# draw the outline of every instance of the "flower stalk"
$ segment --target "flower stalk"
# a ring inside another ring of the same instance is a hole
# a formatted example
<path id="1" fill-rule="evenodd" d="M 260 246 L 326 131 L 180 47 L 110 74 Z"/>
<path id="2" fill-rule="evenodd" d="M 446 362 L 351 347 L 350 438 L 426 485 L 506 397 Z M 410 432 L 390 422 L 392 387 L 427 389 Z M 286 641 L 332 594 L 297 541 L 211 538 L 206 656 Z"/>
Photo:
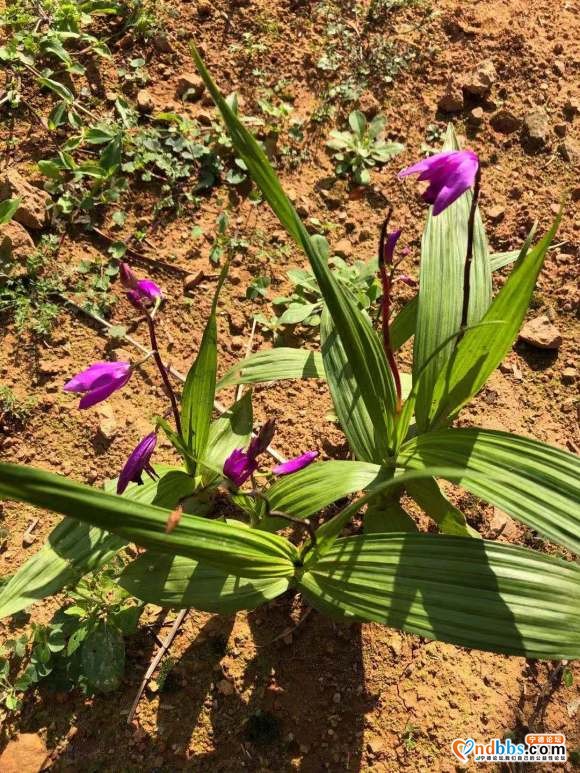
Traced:
<path id="1" fill-rule="evenodd" d="M 379 244 L 378 263 L 383 292 L 382 303 L 382 329 L 384 350 L 393 376 L 397 398 L 396 411 L 400 412 L 402 400 L 402 392 L 400 374 L 394 353 L 392 348 L 390 331 L 391 297 L 393 274 L 393 258 L 395 245 L 400 235 L 400 230 L 390 234 L 386 233 L 391 215 L 390 211 L 382 225 Z"/>
<path id="2" fill-rule="evenodd" d="M 473 257 L 474 239 L 475 220 L 481 184 L 481 170 L 479 165 L 475 177 L 472 198 L 468 221 L 468 233 L 465 264 L 464 267 L 463 300 L 461 326 L 463 328 L 467 325 L 469 308 L 471 276 L 471 269 Z"/>

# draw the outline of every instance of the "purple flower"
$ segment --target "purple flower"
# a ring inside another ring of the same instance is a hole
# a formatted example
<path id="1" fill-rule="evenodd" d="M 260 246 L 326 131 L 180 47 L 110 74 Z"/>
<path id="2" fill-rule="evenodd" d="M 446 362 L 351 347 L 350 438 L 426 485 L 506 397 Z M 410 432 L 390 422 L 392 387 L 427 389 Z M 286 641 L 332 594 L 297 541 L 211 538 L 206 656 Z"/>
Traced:
<path id="1" fill-rule="evenodd" d="M 130 362 L 120 362 L 98 362 L 91 365 L 85 370 L 75 376 L 63 386 L 65 391 L 79 393 L 85 393 L 79 404 L 80 409 L 88 408 L 106 399 L 116 391 L 120 389 L 130 380 L 132 369 Z"/>
<path id="2" fill-rule="evenodd" d="M 258 468 L 257 457 L 266 450 L 272 439 L 275 431 L 275 420 L 272 419 L 265 422 L 255 438 L 250 442 L 247 452 L 240 448 L 236 449 L 229 455 L 224 464 L 223 469 L 224 475 L 232 481 L 238 487 L 248 480 L 251 476 Z"/>
<path id="3" fill-rule="evenodd" d="M 121 283 L 128 291 L 127 295 L 132 304 L 138 306 L 143 302 L 155 302 L 162 298 L 162 290 L 155 282 L 149 279 L 143 279 L 139 280 L 127 263 L 121 263 L 120 268 L 120 279 Z"/>
<path id="4" fill-rule="evenodd" d="M 126 289 L 130 289 L 132 290 L 136 289 L 137 284 L 138 280 L 136 275 L 127 263 L 121 262 L 119 269 L 119 274 L 121 283 Z"/>
<path id="5" fill-rule="evenodd" d="M 388 265 L 392 265 L 393 261 L 394 253 L 397 242 L 403 230 L 399 229 L 395 231 L 388 234 L 387 235 L 386 241 L 384 249 L 384 254 L 383 258 L 385 263 Z"/>
<path id="6" fill-rule="evenodd" d="M 423 195 L 424 200 L 433 206 L 433 215 L 435 216 L 442 212 L 468 189 L 473 186 L 478 169 L 479 161 L 478 157 L 473 151 L 445 151 L 423 160 L 399 172 L 399 179 L 419 172 L 419 181 L 429 181 L 429 186 Z"/>
<path id="7" fill-rule="evenodd" d="M 312 463 L 318 456 L 318 451 L 308 451 L 299 456 L 289 460 L 277 466 L 273 469 L 273 473 L 277 475 L 284 475 L 293 473 L 306 467 Z"/>
<path id="8" fill-rule="evenodd" d="M 154 302 L 162 297 L 162 292 L 160 287 L 152 280 L 145 279 L 143 280 L 138 280 L 134 290 L 129 291 L 128 295 L 135 301 L 144 300 Z"/>
<path id="9" fill-rule="evenodd" d="M 150 460 L 156 446 L 157 436 L 154 431 L 140 441 L 128 458 L 119 476 L 117 486 L 117 494 L 122 494 L 131 481 L 139 485 L 143 485 L 142 474 L 144 471 L 153 479 L 159 477 L 151 465 Z"/>
<path id="10" fill-rule="evenodd" d="M 414 288 L 418 285 L 417 281 L 408 275 L 404 274 L 403 274 L 399 276 L 398 277 L 399 281 L 403 282 L 403 283 L 412 288 Z"/>
<path id="11" fill-rule="evenodd" d="M 224 475 L 232 481 L 238 487 L 242 485 L 259 468 L 256 460 L 251 458 L 248 453 L 245 452 L 240 448 L 234 450 L 228 457 L 225 462 L 223 468 Z"/>

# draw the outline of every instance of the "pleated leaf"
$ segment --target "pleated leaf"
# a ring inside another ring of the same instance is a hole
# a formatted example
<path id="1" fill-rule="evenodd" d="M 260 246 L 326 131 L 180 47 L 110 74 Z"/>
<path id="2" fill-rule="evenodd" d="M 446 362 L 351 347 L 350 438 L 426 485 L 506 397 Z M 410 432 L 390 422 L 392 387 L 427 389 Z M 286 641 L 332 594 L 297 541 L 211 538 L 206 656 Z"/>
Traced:
<path id="1" fill-rule="evenodd" d="M 330 314 L 325 307 L 321 317 L 320 331 L 322 358 L 335 411 L 341 426 L 348 440 L 351 451 L 358 460 L 379 464 L 388 454 L 384 427 L 374 425 L 361 394 L 356 378 Z"/>
<path id="2" fill-rule="evenodd" d="M 375 621 L 419 635 L 463 646 L 531 658 L 574 659 L 580 657 L 580 566 L 510 545 L 451 536 L 419 534 L 395 535 L 356 536 L 338 540 L 322 558 L 308 565 L 297 586 L 313 606 L 326 613 L 351 620 Z"/>
<path id="3" fill-rule="evenodd" d="M 251 610 L 283 593 L 289 586 L 288 578 L 243 578 L 226 573 L 205 562 L 198 562 L 182 556 L 171 556 L 148 551 L 125 568 L 119 580 L 120 585 L 130 593 L 145 602 L 172 608 L 194 608 L 198 610 L 223 614 L 231 614 L 241 610 Z"/>
<path id="4" fill-rule="evenodd" d="M 431 518 L 437 523 L 440 532 L 444 534 L 469 537 L 480 537 L 479 533 L 467 524 L 464 514 L 450 502 L 440 489 L 436 481 L 432 478 L 409 481 L 406 487 L 409 494 L 425 512 Z"/>
<path id="5" fill-rule="evenodd" d="M 396 464 L 407 469 L 417 469 L 447 466 L 458 469 L 458 474 L 443 475 L 448 479 L 459 484 L 472 493 L 493 504 L 534 529 L 546 538 L 564 546 L 580 555 L 580 460 L 576 456 L 535 440 L 508 433 L 474 428 L 446 429 L 427 433 L 413 439 L 402 447 Z"/>
<path id="6" fill-rule="evenodd" d="M 174 529 L 168 534 L 166 528 L 170 510 L 142 503 L 136 503 L 122 497 L 111 495 L 71 481 L 64 477 L 29 467 L 1 463 L 0 468 L 0 498 L 16 499 L 69 516 L 109 531 L 127 540 L 160 552 L 187 556 L 196 560 L 203 560 L 227 572 L 249 577 L 272 577 L 292 575 L 297 552 L 293 545 L 281 537 L 184 513 Z"/>
<path id="7" fill-rule="evenodd" d="M 513 344 L 527 311 L 539 272 L 543 264 L 547 250 L 557 230 L 561 215 L 559 215 L 549 231 L 539 244 L 520 259 L 483 318 L 487 322 L 500 321 L 504 324 L 489 325 L 467 331 L 446 363 L 442 363 L 434 389 L 432 404 L 432 424 L 441 423 L 458 412 L 462 406 L 474 396 L 485 383 L 488 377 L 503 359 Z"/>
<path id="8" fill-rule="evenodd" d="M 396 400 L 393 382 L 381 343 L 367 318 L 338 283 L 328 266 L 328 244 L 320 236 L 311 238 L 281 186 L 279 181 L 261 148 L 226 102 L 208 72 L 196 49 L 192 46 L 192 55 L 208 90 L 221 113 L 237 153 L 244 162 L 250 175 L 259 188 L 284 227 L 306 254 L 325 301 L 331 314 L 356 377 L 362 398 L 375 426 L 383 428 L 387 439 L 392 435 Z"/>
<path id="9" fill-rule="evenodd" d="M 326 462 L 315 463 L 291 475 L 282 477 L 265 492 L 271 508 L 299 518 L 305 518 L 350 494 L 378 484 L 391 473 L 383 470 L 377 465 L 363 462 L 334 460 Z M 264 522 L 261 527 L 270 531 L 289 525 L 280 519 L 272 518 Z"/>
<path id="10" fill-rule="evenodd" d="M 199 351 L 195 361 L 187 375 L 183 390 L 181 405 L 181 415 L 183 434 L 183 439 L 186 445 L 192 452 L 195 459 L 200 459 L 206 448 L 209 432 L 216 390 L 217 372 L 217 325 L 216 316 L 218 296 L 227 273 L 227 263 L 222 270 L 215 293 L 209 318 L 206 324 Z"/>
<path id="11" fill-rule="evenodd" d="M 391 324 L 391 342 L 394 350 L 398 349 L 415 334 L 415 330 L 417 318 L 418 302 L 418 296 L 416 296 L 406 303 L 394 318 Z M 521 255 L 521 250 L 511 251 L 491 254 L 489 257 L 491 272 L 496 271 L 514 262 Z M 529 247 L 526 243 L 524 255 L 527 251 Z"/>
<path id="12" fill-rule="evenodd" d="M 285 347 L 280 347 L 267 350 L 263 350 L 251 355 L 234 366 L 220 379 L 217 385 L 218 391 L 226 387 L 241 384 L 251 384 L 273 382 L 290 379 L 326 379 L 321 353 L 312 351 Z"/>
<path id="13" fill-rule="evenodd" d="M 460 327 L 463 302 L 463 279 L 468 237 L 468 221 L 472 198 L 471 190 L 466 192 L 436 217 L 429 214 L 422 241 L 420 276 L 417 317 L 414 345 L 414 374 L 420 372 L 434 350 Z M 481 218 L 477 210 L 475 221 L 473 255 L 470 284 L 471 288 L 468 321 L 473 324 L 482 318 L 491 300 L 491 273 L 487 242 Z M 421 432 L 428 428 L 433 388 L 439 374 L 448 362 L 454 347 L 453 339 L 428 365 L 417 396 L 416 407 L 417 426 Z M 449 125 L 443 150 L 458 150 L 459 146 L 453 128 Z"/>
<path id="14" fill-rule="evenodd" d="M 124 539 L 97 528 L 70 518 L 65 518 L 52 531 L 46 544 L 22 566 L 3 588 L 0 594 L 0 618 L 14 614 L 36 602 L 59 591 L 66 586 L 76 583 L 84 574 L 98 568 L 112 558 L 125 543 Z"/>

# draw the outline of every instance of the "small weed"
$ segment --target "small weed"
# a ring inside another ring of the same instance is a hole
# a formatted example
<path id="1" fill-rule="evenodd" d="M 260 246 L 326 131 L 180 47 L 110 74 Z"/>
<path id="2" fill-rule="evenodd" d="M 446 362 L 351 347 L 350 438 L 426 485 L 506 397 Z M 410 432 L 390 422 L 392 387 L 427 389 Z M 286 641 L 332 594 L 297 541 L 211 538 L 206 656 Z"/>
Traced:
<path id="1" fill-rule="evenodd" d="M 409 722 L 406 726 L 402 736 L 402 741 L 406 751 L 411 752 L 416 748 L 418 736 L 420 735 L 420 731 L 419 727 Z"/>
<path id="2" fill-rule="evenodd" d="M 7 314 L 12 318 L 18 332 L 28 330 L 34 334 L 43 337 L 49 334 L 61 308 L 54 301 L 54 295 L 62 290 L 61 280 L 58 274 L 49 272 L 47 264 L 54 255 L 57 247 L 56 237 L 49 236 L 42 241 L 39 247 L 26 263 L 26 273 L 16 276 L 8 276 L 0 287 L 0 314 Z"/>
<path id="3" fill-rule="evenodd" d="M 21 709 L 24 694 L 42 680 L 47 680 L 52 688 L 64 691 L 76 687 L 87 693 L 110 692 L 118 687 L 124 672 L 125 654 L 124 636 L 135 633 L 142 608 L 114 581 L 123 563 L 117 558 L 112 566 L 83 578 L 69 596 L 69 600 L 46 625 L 32 625 L 31 632 L 4 642 L 0 650 L 0 703 L 9 711 Z"/>
<path id="4" fill-rule="evenodd" d="M 29 397 L 23 400 L 17 398 L 11 388 L 6 385 L 0 386 L 0 421 L 4 423 L 8 422 L 12 424 L 24 425 L 29 418 L 37 402 L 35 398 Z"/>
<path id="5" fill-rule="evenodd" d="M 291 295 L 275 297 L 272 302 L 276 309 L 276 315 L 270 319 L 261 314 L 256 315 L 256 319 L 265 329 L 275 332 L 286 326 L 303 325 L 308 328 L 318 328 L 324 303 L 319 287 L 312 272 L 304 269 L 294 269 L 287 272 L 287 276 L 295 288 Z M 382 292 L 376 276 L 376 259 L 368 262 L 357 261 L 352 265 L 347 264 L 343 259 L 336 256 L 329 261 L 335 276 L 339 283 L 349 290 L 362 309 L 370 309 Z M 257 293 L 252 297 L 257 297 Z"/>
<path id="6" fill-rule="evenodd" d="M 355 110 L 349 114 L 349 124 L 352 131 L 339 131 L 333 130 L 327 145 L 333 152 L 333 156 L 336 162 L 335 172 L 338 176 L 350 175 L 355 183 L 359 185 L 368 185 L 370 181 L 370 170 L 377 165 L 382 165 L 402 151 L 404 147 L 401 143 L 393 142 L 386 142 L 384 138 L 384 130 L 386 119 L 382 116 L 376 116 L 369 125 L 362 111 Z"/>

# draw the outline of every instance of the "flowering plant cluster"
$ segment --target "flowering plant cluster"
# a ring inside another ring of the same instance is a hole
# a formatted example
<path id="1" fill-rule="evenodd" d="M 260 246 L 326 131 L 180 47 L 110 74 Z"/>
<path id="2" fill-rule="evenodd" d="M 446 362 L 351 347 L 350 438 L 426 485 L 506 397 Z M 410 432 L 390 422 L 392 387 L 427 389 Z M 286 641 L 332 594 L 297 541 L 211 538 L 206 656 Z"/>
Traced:
<path id="1" fill-rule="evenodd" d="M 549 659 L 580 657 L 580 567 L 569 558 L 580 550 L 579 463 L 575 456 L 534 440 L 503 432 L 453 426 L 453 419 L 478 391 L 511 347 L 525 315 L 537 277 L 560 219 L 534 247 L 527 239 L 503 288 L 492 297 L 492 266 L 478 206 L 482 174 L 477 154 L 460 149 L 451 128 L 442 152 L 400 171 L 401 179 L 416 173 L 428 186 L 423 196 L 430 208 L 423 237 L 418 294 L 394 319 L 390 309 L 397 268 L 400 230 L 392 228 L 393 212 L 388 212 L 378 242 L 378 265 L 382 288 L 380 333 L 329 269 L 326 239 L 308 234 L 258 144 L 225 101 L 194 48 L 196 64 L 223 117 L 235 150 L 284 227 L 306 254 L 324 300 L 320 351 L 284 348 L 260 351 L 244 359 L 218 381 L 216 309 L 228 266 L 222 271 L 200 347 L 179 395 L 157 346 L 156 321 L 164 293 L 153 281 L 139 278 L 124 264 L 120 276 L 130 301 L 147 320 L 153 356 L 168 398 L 168 410 L 136 446 L 118 476 L 104 492 L 31 467 L 0 463 L 0 495 L 57 511 L 65 516 L 43 549 L 22 568 L 0 593 L 0 615 L 9 615 L 101 565 L 129 541 L 146 549 L 123 569 L 119 584 L 144 602 L 227 613 L 264 604 L 293 587 L 315 608 L 340 619 L 377 621 L 428 637 L 497 652 Z M 250 389 L 222 415 L 213 419 L 216 392 L 224 387 L 303 378 L 325 379 L 353 458 L 317 462 L 317 452 L 298 448 L 299 455 L 268 470 L 265 463 L 276 426 L 269 420 L 254 433 Z M 517 518 L 541 537 L 559 546 L 561 556 L 482 539 L 440 489 L 440 480 L 450 481 Z M 64 389 L 82 395 L 79 408 L 89 408 L 124 387 L 136 369 L 130 362 L 95 363 L 71 379 Z M 155 462 L 157 433 L 165 432 L 181 461 L 171 469 Z M 431 532 L 420 532 L 402 494 L 414 501 L 432 521 Z M 413 336 L 413 373 L 400 372 L 398 349 Z M 348 504 L 328 518 L 328 506 L 347 498 Z"/>

